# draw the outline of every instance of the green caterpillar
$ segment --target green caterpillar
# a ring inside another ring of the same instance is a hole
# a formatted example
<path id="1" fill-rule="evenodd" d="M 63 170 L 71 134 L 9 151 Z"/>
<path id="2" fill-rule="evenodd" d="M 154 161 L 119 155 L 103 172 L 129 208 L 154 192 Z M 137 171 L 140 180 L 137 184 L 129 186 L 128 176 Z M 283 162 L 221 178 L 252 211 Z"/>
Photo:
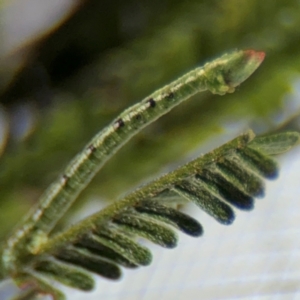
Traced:
<path id="1" fill-rule="evenodd" d="M 246 51 L 238 51 L 225 55 L 190 72 L 168 85 L 150 95 L 137 104 L 129 108 L 122 113 L 109 125 L 97 134 L 77 156 L 72 160 L 63 173 L 45 192 L 42 196 L 38 205 L 26 219 L 24 228 L 16 233 L 16 236 L 12 237 L 9 244 L 16 245 L 20 238 L 32 240 L 37 233 L 40 236 L 49 232 L 70 206 L 78 195 L 87 185 L 94 176 L 105 163 L 122 145 L 143 128 L 161 116 L 165 114 L 178 104 L 195 94 L 202 91 L 209 90 L 213 93 L 222 95 L 229 92 L 233 92 L 235 87 L 248 78 L 256 69 L 260 64 L 264 58 L 264 53 L 250 50 Z"/>
<path id="2" fill-rule="evenodd" d="M 124 111 L 104 129 L 100 131 L 68 165 L 63 173 L 45 192 L 37 205 L 17 228 L 5 243 L 2 252 L 2 259 L 0 267 L 2 278 L 18 273 L 19 262 L 31 257 L 39 252 L 40 247 L 46 242 L 49 233 L 71 205 L 76 198 L 105 163 L 111 157 L 133 136 L 143 128 L 188 98 L 199 92 L 208 90 L 213 93 L 222 95 L 233 92 L 235 88 L 250 76 L 258 67 L 264 59 L 264 53 L 251 50 L 237 51 L 227 54 L 192 71 L 148 96 L 140 102 Z"/>

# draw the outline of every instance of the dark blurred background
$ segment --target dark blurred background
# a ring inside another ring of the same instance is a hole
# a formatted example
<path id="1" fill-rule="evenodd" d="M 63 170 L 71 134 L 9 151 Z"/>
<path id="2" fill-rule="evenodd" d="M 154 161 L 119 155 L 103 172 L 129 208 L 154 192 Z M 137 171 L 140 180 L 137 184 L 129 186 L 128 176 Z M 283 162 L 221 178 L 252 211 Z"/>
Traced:
<path id="1" fill-rule="evenodd" d="M 106 201 L 116 200 L 120 195 L 141 182 L 141 178 L 148 178 L 159 173 L 167 165 L 179 161 L 203 145 L 228 134 L 237 134 L 250 126 L 258 133 L 285 128 L 298 128 L 299 101 L 300 39 L 300 1 L 272 0 L 192 0 L 188 1 L 166 0 L 84 0 L 66 0 L 52 1 L 30 0 L 1 0 L 0 5 L 0 202 L 0 236 L 4 237 L 12 226 L 20 219 L 67 163 L 88 141 L 97 132 L 126 107 L 140 100 L 156 89 L 206 61 L 233 49 L 252 49 L 266 51 L 266 59 L 260 69 L 233 94 L 221 97 L 205 93 L 198 95 L 143 131 L 122 149 L 103 169 L 78 200 L 74 209 L 80 208 L 85 201 L 96 197 Z"/>

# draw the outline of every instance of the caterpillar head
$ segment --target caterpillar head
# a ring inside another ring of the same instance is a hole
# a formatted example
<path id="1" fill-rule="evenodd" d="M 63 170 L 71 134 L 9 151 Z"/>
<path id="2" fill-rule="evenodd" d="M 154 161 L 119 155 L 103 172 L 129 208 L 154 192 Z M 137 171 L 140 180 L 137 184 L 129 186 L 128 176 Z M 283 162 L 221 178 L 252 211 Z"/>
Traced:
<path id="1" fill-rule="evenodd" d="M 213 93 L 222 95 L 226 93 L 234 92 L 235 88 L 248 78 L 253 72 L 257 69 L 264 59 L 266 53 L 252 50 L 243 50 L 241 51 L 235 51 L 231 53 L 223 55 L 223 56 L 211 63 L 205 65 L 204 68 L 207 81 L 207 88 Z"/>

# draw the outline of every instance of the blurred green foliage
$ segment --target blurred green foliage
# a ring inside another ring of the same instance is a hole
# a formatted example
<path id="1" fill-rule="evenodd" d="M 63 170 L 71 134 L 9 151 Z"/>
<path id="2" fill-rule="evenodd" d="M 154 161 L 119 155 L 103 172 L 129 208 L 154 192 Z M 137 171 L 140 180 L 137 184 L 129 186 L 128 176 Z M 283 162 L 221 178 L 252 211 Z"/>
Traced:
<path id="1" fill-rule="evenodd" d="M 247 120 L 254 124 L 258 121 L 269 125 L 268 129 L 275 125 L 272 116 L 283 111 L 285 107 L 285 95 L 292 89 L 291 82 L 299 76 L 300 64 L 299 42 L 300 38 L 300 1 L 273 0 L 181 1 L 170 1 L 166 0 L 141 2 L 130 0 L 121 1 L 86 1 L 63 25 L 31 46 L 34 54 L 0 97 L 7 110 L 27 99 L 27 105 L 35 107 L 36 125 L 31 134 L 19 143 L 10 138 L 0 159 L 1 219 L 0 237 L 4 235 L 26 211 L 69 161 L 93 135 L 124 109 L 185 72 L 215 56 L 236 48 L 261 50 L 266 52 L 266 59 L 260 69 L 232 95 L 220 97 L 206 93 L 195 97 L 146 129 L 123 148 L 103 169 L 77 201 L 78 207 L 91 195 L 107 200 L 115 200 L 122 193 L 161 171 L 166 165 L 179 160 L 213 136 L 224 132 L 225 123 L 242 124 Z M 42 101 L 45 97 L 50 99 L 46 104 Z"/>

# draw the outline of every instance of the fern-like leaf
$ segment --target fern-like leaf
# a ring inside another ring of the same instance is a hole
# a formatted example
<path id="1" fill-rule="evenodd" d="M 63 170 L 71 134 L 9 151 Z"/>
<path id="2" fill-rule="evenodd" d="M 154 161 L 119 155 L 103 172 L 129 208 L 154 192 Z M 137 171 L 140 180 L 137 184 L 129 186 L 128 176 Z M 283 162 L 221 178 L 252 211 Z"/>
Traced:
<path id="1" fill-rule="evenodd" d="M 177 237 L 171 226 L 191 236 L 198 237 L 203 233 L 202 227 L 195 219 L 177 210 L 169 199 L 180 197 L 194 203 L 222 224 L 231 224 L 234 219 L 234 213 L 231 205 L 241 209 L 251 210 L 254 205 L 254 197 L 261 197 L 264 193 L 264 178 L 274 179 L 278 173 L 277 163 L 269 156 L 289 150 L 299 139 L 299 134 L 294 132 L 283 133 L 255 138 L 254 133 L 250 131 L 215 150 L 155 180 L 131 193 L 119 201 L 75 225 L 66 231 L 51 238 L 38 251 L 39 263 L 31 266 L 32 272 L 57 280 L 67 285 L 83 290 L 89 290 L 93 288 L 93 282 L 87 271 L 115 280 L 121 276 L 120 266 L 131 268 L 148 265 L 152 259 L 150 251 L 138 243 L 137 237 L 142 237 L 166 248 L 176 247 Z"/>

